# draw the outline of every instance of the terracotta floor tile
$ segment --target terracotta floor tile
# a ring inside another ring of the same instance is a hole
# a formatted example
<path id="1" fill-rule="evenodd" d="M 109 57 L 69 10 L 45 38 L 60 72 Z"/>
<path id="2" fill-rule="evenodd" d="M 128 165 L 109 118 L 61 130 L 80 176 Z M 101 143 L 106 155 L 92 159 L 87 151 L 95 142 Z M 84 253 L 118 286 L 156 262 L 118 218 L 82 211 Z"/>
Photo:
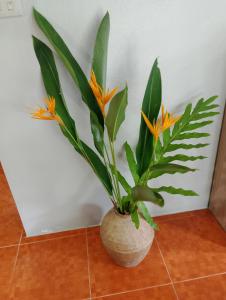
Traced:
<path id="1" fill-rule="evenodd" d="M 21 240 L 21 244 L 37 242 L 51 239 L 62 238 L 72 236 L 76 236 L 81 234 L 85 234 L 86 232 L 86 228 L 80 228 L 82 229 L 69 230 L 60 232 L 45 234 L 37 236 L 30 237 L 26 237 L 25 231 L 24 233 L 23 231 L 23 235 Z"/>
<path id="2" fill-rule="evenodd" d="M 212 212 L 208 209 L 201 209 L 200 210 L 196 210 L 189 212 L 194 216 L 213 216 Z"/>
<path id="3" fill-rule="evenodd" d="M 172 220 L 168 222 L 161 223 L 160 231 L 158 232 L 157 237 L 166 263 L 173 280 L 178 281 L 203 276 L 224 272 L 226 272 L 226 234 L 211 215 L 207 215 L 205 216 L 196 216 L 188 218 Z"/>
<path id="4" fill-rule="evenodd" d="M 176 300 L 176 298 L 173 289 L 171 285 L 166 286 L 156 287 L 152 288 L 143 290 L 120 294 L 106 297 L 97 298 L 97 299 L 106 300 L 154 300 Z"/>
<path id="5" fill-rule="evenodd" d="M 107 254 L 101 243 L 100 237 L 96 229 L 89 231 L 88 234 L 89 256 L 90 260 L 91 285 L 92 295 L 93 297 L 104 296 L 109 294 L 122 292 L 142 288 L 150 287 L 154 285 L 169 283 L 169 278 L 157 247 L 156 243 L 154 242 L 148 255 L 140 265 L 134 268 L 124 268 L 116 265 Z"/>
<path id="6" fill-rule="evenodd" d="M 62 239 L 57 239 L 30 244 L 25 244 L 20 247 L 20 249 L 13 282 L 12 297 L 13 300 L 74 300 L 88 298 L 89 296 L 89 286 L 87 260 L 87 253 L 86 234 Z"/>
<path id="7" fill-rule="evenodd" d="M 196 280 L 192 280 L 192 281 L 175 284 L 175 287 L 178 295 L 180 299 L 185 300 L 222 300 L 226 299 L 226 274 L 224 275 L 219 275 L 211 277 Z"/>
<path id="8" fill-rule="evenodd" d="M 15 202 L 14 201 L 11 193 L 10 190 L 7 180 L 5 176 L 4 171 L 1 164 L 0 165 L 0 206 L 1 210 L 9 206 L 15 206 Z"/>
<path id="9" fill-rule="evenodd" d="M 189 212 L 184 212 L 180 213 L 170 214 L 154 217 L 154 219 L 157 223 L 159 222 L 163 222 L 172 220 L 179 219 L 187 217 L 191 217 L 193 214 L 193 212 L 187 211 Z"/>
<path id="10" fill-rule="evenodd" d="M 11 246 L 13 247 L 9 247 L 0 249 L 0 299 L 4 299 L 4 300 L 8 299 L 9 293 L 9 286 L 15 261 L 17 250 L 18 248 L 15 246 Z"/>
<path id="11" fill-rule="evenodd" d="M 20 219 L 17 214 L 16 215 L 13 211 L 9 211 L 4 215 L 3 216 L 1 212 L 0 215 L 0 247 L 11 245 L 18 244 L 21 236 L 22 231 L 22 227 Z"/>
<path id="12" fill-rule="evenodd" d="M 2 168 L 0 163 L 0 247 L 9 245 L 18 244 L 21 234 L 23 228 L 17 209 L 13 198 L 11 193 L 6 179 Z"/>

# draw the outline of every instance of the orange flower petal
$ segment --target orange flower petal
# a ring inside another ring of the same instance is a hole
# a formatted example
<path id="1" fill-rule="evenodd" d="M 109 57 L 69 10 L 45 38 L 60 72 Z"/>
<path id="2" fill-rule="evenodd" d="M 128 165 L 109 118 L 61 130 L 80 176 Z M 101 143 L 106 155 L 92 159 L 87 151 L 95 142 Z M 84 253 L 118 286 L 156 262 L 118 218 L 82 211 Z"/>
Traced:
<path id="1" fill-rule="evenodd" d="M 108 91 L 107 93 L 102 90 L 101 86 L 97 82 L 95 74 L 93 70 L 91 70 L 91 77 L 89 83 L 94 95 L 103 115 L 105 116 L 105 106 L 112 98 L 116 92 L 117 90 L 117 88 L 115 88 L 111 91 L 110 92 Z"/>
<path id="2" fill-rule="evenodd" d="M 50 97 L 47 104 L 48 109 L 49 113 L 54 114 L 55 114 L 55 98 L 54 97 Z"/>
<path id="3" fill-rule="evenodd" d="M 103 99 L 104 104 L 107 104 L 113 97 L 117 91 L 118 89 L 118 87 L 115 87 L 115 88 L 111 90 L 111 91 L 106 93 L 104 96 L 104 101 Z"/>
<path id="4" fill-rule="evenodd" d="M 157 141 L 160 133 L 161 131 L 161 127 L 159 121 L 158 121 L 155 123 L 154 121 L 153 126 L 145 114 L 141 111 L 141 113 L 147 126 L 154 137 L 155 141 Z"/>

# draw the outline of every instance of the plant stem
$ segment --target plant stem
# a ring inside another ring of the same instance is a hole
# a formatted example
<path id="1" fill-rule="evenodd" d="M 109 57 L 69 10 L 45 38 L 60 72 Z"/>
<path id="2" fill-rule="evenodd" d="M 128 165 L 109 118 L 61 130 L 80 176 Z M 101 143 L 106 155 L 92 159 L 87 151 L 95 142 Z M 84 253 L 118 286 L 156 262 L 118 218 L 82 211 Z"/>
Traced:
<path id="1" fill-rule="evenodd" d="M 106 159 L 104 154 L 103 156 L 104 160 L 106 168 L 107 168 L 110 176 L 112 180 L 113 186 L 113 195 L 115 199 L 117 199 L 116 190 L 116 186 L 115 179 L 112 173 L 111 165 L 111 161 L 110 161 L 107 149 L 105 143 L 104 145 L 104 149 L 106 154 L 107 160 Z M 111 199 L 112 202 L 114 202 L 114 205 L 117 206 L 115 200 L 113 200 Z"/>
<path id="2" fill-rule="evenodd" d="M 121 195 L 120 192 L 119 183 L 117 171 L 116 164 L 115 154 L 114 147 L 114 143 L 110 140 L 109 133 L 108 135 L 108 139 L 110 147 L 112 159 L 113 168 L 113 172 L 112 176 L 113 175 L 115 179 L 115 185 L 117 197 L 117 200 L 121 213 L 122 211 Z"/>

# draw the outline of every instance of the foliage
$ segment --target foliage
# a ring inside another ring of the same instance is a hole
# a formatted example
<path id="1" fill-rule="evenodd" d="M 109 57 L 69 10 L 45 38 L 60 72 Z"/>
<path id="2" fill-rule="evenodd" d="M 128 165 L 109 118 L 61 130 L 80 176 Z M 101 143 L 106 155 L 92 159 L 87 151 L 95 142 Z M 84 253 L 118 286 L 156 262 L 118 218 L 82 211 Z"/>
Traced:
<path id="1" fill-rule="evenodd" d="M 160 70 L 156 59 L 152 67 L 143 99 L 139 136 L 135 153 L 127 141 L 124 145 L 125 154 L 134 184 L 130 185 L 117 167 L 117 157 L 115 151 L 115 141 L 119 130 L 124 120 L 128 100 L 128 86 L 117 92 L 117 87 L 110 91 L 106 89 L 107 59 L 110 24 L 110 17 L 108 12 L 103 18 L 97 31 L 93 52 L 91 76 L 87 77 L 79 64 L 70 51 L 63 39 L 46 18 L 34 9 L 34 17 L 39 27 L 43 32 L 68 71 L 80 92 L 82 101 L 88 106 L 90 117 L 90 127 L 96 151 L 87 145 L 81 138 L 75 124 L 75 120 L 71 117 L 66 104 L 60 82 L 53 52 L 45 43 L 33 36 L 33 43 L 35 52 L 40 66 L 43 82 L 48 96 L 45 108 L 40 108 L 32 114 L 33 118 L 47 120 L 56 120 L 62 132 L 75 149 L 89 164 L 105 188 L 116 210 L 122 214 L 130 214 L 135 226 L 139 228 L 141 215 L 153 228 L 158 229 L 144 202 L 150 202 L 161 207 L 165 205 L 162 193 L 177 194 L 185 196 L 198 196 L 196 192 L 179 187 L 170 186 L 150 187 L 150 181 L 165 174 L 182 174 L 196 171 L 196 169 L 185 166 L 184 162 L 200 160 L 207 157 L 200 155 L 186 155 L 185 151 L 207 147 L 208 143 L 195 143 L 194 140 L 208 138 L 209 132 L 203 132 L 202 128 L 211 124 L 214 116 L 219 113 L 215 109 L 219 106 L 215 103 L 216 95 L 205 100 L 201 99 L 193 106 L 188 103 L 182 116 L 175 117 L 167 112 L 161 104 L 162 100 L 162 87 Z M 104 109 L 110 101 L 107 114 Z M 161 117 L 158 115 L 161 107 Z M 191 139 L 191 143 L 186 142 Z"/>

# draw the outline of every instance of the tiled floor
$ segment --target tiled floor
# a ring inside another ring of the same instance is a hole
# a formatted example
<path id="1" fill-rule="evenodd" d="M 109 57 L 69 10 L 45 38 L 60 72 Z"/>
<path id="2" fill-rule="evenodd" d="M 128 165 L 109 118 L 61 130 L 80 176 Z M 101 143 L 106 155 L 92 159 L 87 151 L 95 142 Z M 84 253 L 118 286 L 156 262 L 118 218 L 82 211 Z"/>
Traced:
<path id="1" fill-rule="evenodd" d="M 10 299 L 21 300 L 77 300 L 81 299 L 130 300 L 177 300 L 226 300 L 226 234 L 222 229 L 208 210 L 184 213 L 155 218 L 160 228 L 152 247 L 146 259 L 136 268 L 126 269 L 115 265 L 108 256 L 102 246 L 100 240 L 98 227 L 71 231 L 30 238 L 26 238 L 8 186 L 2 170 L 0 168 L 0 300 Z"/>

